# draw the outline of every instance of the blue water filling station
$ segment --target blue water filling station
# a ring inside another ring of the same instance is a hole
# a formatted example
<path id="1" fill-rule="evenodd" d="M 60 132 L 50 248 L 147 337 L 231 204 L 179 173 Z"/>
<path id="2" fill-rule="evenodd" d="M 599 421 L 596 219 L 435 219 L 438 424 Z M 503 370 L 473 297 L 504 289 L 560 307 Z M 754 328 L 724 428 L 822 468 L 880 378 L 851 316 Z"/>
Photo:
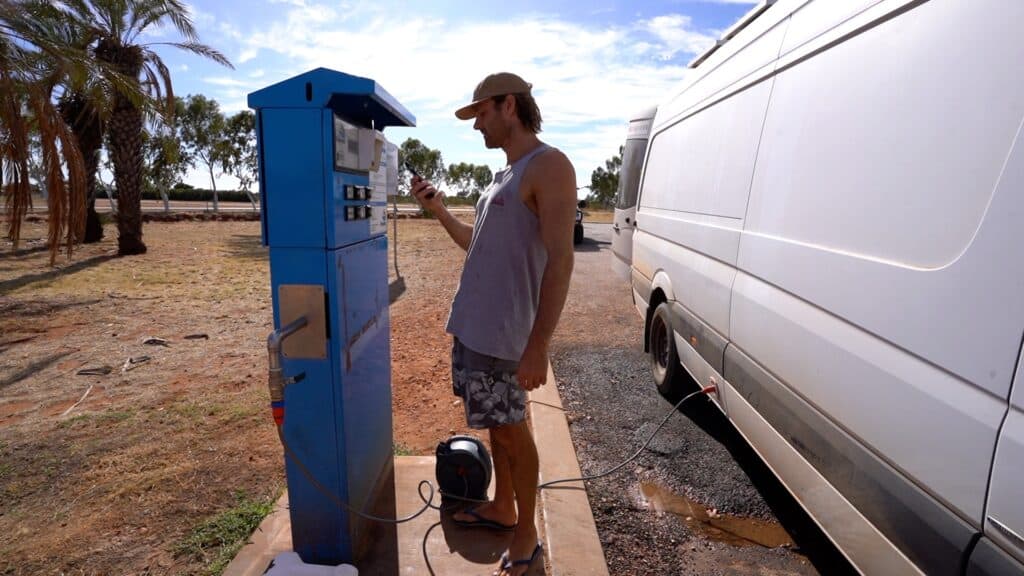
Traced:
<path id="1" fill-rule="evenodd" d="M 354 562 L 368 546 L 368 522 L 336 506 L 335 498 L 358 510 L 372 512 L 378 497 L 393 490 L 393 457 L 386 215 L 387 190 L 371 185 L 370 174 L 378 169 L 384 141 L 381 131 L 390 126 L 415 126 L 415 118 L 374 80 L 318 68 L 249 94 L 248 105 L 255 110 L 261 191 L 262 243 L 268 247 L 275 330 L 268 339 L 271 398 L 276 423 L 289 455 L 286 468 L 293 546 L 304 562 L 331 565 Z"/>

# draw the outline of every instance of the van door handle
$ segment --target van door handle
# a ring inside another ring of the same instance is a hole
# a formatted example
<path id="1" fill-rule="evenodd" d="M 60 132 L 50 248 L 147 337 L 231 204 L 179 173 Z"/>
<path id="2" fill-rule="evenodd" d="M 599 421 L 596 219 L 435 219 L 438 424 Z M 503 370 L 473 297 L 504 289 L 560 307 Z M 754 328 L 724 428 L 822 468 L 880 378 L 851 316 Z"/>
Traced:
<path id="1" fill-rule="evenodd" d="M 616 233 L 620 232 L 620 228 L 617 223 L 613 223 L 613 229 Z"/>

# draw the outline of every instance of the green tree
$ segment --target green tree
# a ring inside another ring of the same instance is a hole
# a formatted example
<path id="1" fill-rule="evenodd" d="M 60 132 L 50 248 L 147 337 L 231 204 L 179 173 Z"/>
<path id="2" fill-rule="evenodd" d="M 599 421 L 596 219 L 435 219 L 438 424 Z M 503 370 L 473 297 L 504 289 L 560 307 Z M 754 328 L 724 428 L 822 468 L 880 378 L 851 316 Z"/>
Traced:
<path id="1" fill-rule="evenodd" d="M 494 180 L 494 176 L 490 167 L 486 165 L 478 165 L 474 166 L 472 178 L 473 186 L 471 193 L 471 197 L 475 200 L 479 198 L 480 194 L 487 189 Z"/>
<path id="2" fill-rule="evenodd" d="M 169 210 L 168 192 L 180 179 L 184 177 L 191 162 L 188 152 L 182 147 L 174 127 L 157 120 L 153 122 L 149 130 L 143 133 L 144 177 L 146 188 L 154 189 L 160 193 L 164 201 L 165 210 Z"/>
<path id="3" fill-rule="evenodd" d="M 227 118 L 225 122 L 221 140 L 215 148 L 215 158 L 224 173 L 230 174 L 239 180 L 241 188 L 249 197 L 255 210 L 257 206 L 256 200 L 251 191 L 251 186 L 258 178 L 257 150 L 255 136 L 255 114 L 247 109 Z"/>
<path id="4" fill-rule="evenodd" d="M 457 190 L 457 195 L 461 197 L 471 195 L 473 188 L 473 180 L 475 165 L 462 162 L 462 163 L 449 165 L 446 175 L 446 181 Z"/>
<path id="5" fill-rule="evenodd" d="M 590 188 L 591 192 L 587 198 L 588 202 L 606 206 L 612 206 L 618 189 L 619 173 L 621 169 L 624 146 L 620 146 L 618 154 L 605 162 L 605 167 L 599 167 L 592 172 Z"/>
<path id="6" fill-rule="evenodd" d="M 200 161 L 206 168 L 209 174 L 214 201 L 214 211 L 218 210 L 219 206 L 214 170 L 217 165 L 225 133 L 225 119 L 216 101 L 199 94 L 187 96 L 181 117 L 177 119 L 182 142 L 194 160 Z"/>
<path id="7" fill-rule="evenodd" d="M 445 180 L 447 175 L 441 152 L 430 148 L 417 139 L 409 138 L 400 145 L 398 161 L 401 168 L 406 161 L 424 178 L 438 184 Z M 409 177 L 399 177 L 399 192 L 404 195 L 409 194 Z"/>
<path id="8" fill-rule="evenodd" d="M 90 24 L 89 32 L 95 39 L 92 50 L 96 58 L 122 74 L 135 88 L 148 96 L 149 100 L 141 103 L 132 93 L 119 89 L 113 90 L 111 112 L 107 127 L 107 147 L 113 163 L 118 196 L 118 254 L 123 255 L 144 253 L 147 249 L 142 239 L 141 200 L 144 114 L 156 108 L 147 108 L 147 103 L 160 102 L 163 114 L 170 116 L 174 110 L 173 87 L 169 69 L 151 46 L 169 45 L 210 59 L 225 66 L 232 67 L 226 57 L 216 50 L 200 42 L 186 5 L 180 0 L 68 0 L 62 4 L 82 22 Z M 185 38 L 183 42 L 140 43 L 139 38 L 145 31 L 168 26 Z"/>
<path id="9" fill-rule="evenodd" d="M 450 165 L 447 171 L 447 182 L 457 189 L 458 196 L 471 198 L 475 201 L 493 180 L 493 174 L 489 166 L 464 163 Z"/>

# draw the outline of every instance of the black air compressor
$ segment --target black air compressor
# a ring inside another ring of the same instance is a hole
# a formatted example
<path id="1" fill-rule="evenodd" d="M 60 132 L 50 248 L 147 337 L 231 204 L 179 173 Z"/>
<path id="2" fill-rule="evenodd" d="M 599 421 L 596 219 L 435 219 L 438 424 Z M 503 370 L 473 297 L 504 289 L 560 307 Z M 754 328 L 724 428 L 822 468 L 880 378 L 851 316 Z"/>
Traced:
<path id="1" fill-rule="evenodd" d="M 465 435 L 455 435 L 438 444 L 436 451 L 436 466 L 435 470 L 438 486 L 442 496 L 442 503 L 449 504 L 465 500 L 476 501 L 485 501 L 492 474 L 492 462 L 485 445 L 477 437 Z"/>

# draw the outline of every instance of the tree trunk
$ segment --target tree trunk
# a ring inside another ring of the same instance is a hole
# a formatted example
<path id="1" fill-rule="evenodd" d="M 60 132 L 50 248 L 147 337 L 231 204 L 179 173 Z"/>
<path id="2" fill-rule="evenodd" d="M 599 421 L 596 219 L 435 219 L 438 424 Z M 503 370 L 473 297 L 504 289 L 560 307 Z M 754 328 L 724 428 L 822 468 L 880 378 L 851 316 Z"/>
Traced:
<path id="1" fill-rule="evenodd" d="M 213 167 L 212 169 L 212 163 L 207 165 L 208 166 L 213 194 L 213 206 L 214 212 L 218 212 L 219 208 L 218 197 L 218 193 L 214 176 Z"/>
<path id="2" fill-rule="evenodd" d="M 143 123 L 141 111 L 126 100 L 120 103 L 110 119 L 109 142 L 109 150 L 114 167 L 117 195 L 118 255 L 144 254 L 147 249 L 142 239 L 141 196 L 142 174 L 142 140 L 141 136 Z"/>
<path id="3" fill-rule="evenodd" d="M 95 208 L 95 200 L 97 192 L 97 176 L 100 151 L 103 141 L 104 125 L 87 96 L 79 93 L 73 93 L 61 100 L 58 106 L 61 115 L 72 131 L 85 164 L 86 178 L 85 207 L 71 207 L 76 210 L 85 209 L 85 228 L 78 240 L 87 244 L 100 241 L 104 234 L 101 222 Z"/>
<path id="4" fill-rule="evenodd" d="M 101 221 L 95 207 L 95 182 L 89 185 L 94 189 L 92 194 L 87 201 L 86 212 L 85 231 L 82 241 L 86 244 L 99 242 L 104 237 L 104 233 Z"/>
<path id="5" fill-rule="evenodd" d="M 141 110 L 130 100 L 120 93 L 116 93 L 114 109 L 108 125 L 108 149 L 113 165 L 118 198 L 117 204 L 118 254 L 122 256 L 146 253 L 146 247 L 142 239 L 141 197 L 143 156 L 142 144 L 143 116 Z M 127 78 L 138 83 L 143 63 L 142 50 L 137 46 L 123 46 L 116 39 L 103 38 L 94 50 L 100 60 L 113 64 Z"/>

